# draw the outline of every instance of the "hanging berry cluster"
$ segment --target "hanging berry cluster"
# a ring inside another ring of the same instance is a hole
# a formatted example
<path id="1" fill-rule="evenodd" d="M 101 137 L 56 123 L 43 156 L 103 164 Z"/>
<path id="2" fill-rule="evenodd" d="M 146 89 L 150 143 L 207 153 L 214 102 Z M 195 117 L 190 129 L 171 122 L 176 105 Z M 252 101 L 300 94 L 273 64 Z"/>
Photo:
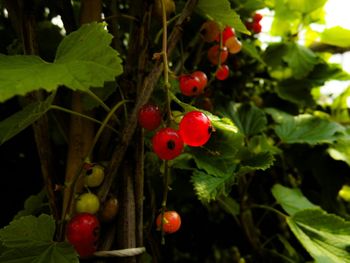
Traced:
<path id="1" fill-rule="evenodd" d="M 213 21 L 209 20 L 204 22 L 200 30 L 201 35 L 204 41 L 208 43 L 215 43 L 207 50 L 207 57 L 209 61 L 212 65 L 217 66 L 215 74 L 216 79 L 220 80 L 224 80 L 228 78 L 230 71 L 229 67 L 225 63 L 229 56 L 229 54 L 236 54 L 240 52 L 242 48 L 242 43 L 238 39 L 235 32 L 234 28 L 227 26 L 221 31 L 219 25 Z"/>
<path id="2" fill-rule="evenodd" d="M 252 19 L 246 22 L 245 24 L 248 30 L 249 30 L 256 34 L 260 33 L 262 29 L 262 27 L 260 23 L 263 17 L 260 13 L 255 13 L 252 18 Z"/>
<path id="3" fill-rule="evenodd" d="M 152 138 L 152 142 L 153 150 L 161 160 L 172 160 L 181 154 L 185 144 L 192 146 L 202 146 L 209 140 L 212 129 L 211 123 L 208 117 L 200 111 L 191 111 L 184 115 L 179 124 L 179 131 L 169 127 L 159 129 Z M 149 130 L 155 130 L 160 126 L 161 120 L 161 112 L 157 105 L 147 104 L 140 109 L 138 117 L 140 126 Z"/>

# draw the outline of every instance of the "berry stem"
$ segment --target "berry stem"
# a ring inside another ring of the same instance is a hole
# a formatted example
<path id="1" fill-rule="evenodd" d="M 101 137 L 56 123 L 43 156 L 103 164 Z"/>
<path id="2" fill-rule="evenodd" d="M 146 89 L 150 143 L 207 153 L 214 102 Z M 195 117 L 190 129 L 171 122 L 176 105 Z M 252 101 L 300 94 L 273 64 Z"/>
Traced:
<path id="1" fill-rule="evenodd" d="M 172 117 L 171 115 L 170 100 L 169 90 L 171 86 L 169 80 L 169 68 L 168 64 L 167 47 L 167 40 L 168 42 L 167 35 L 167 22 L 166 7 L 165 0 L 161 0 L 162 12 L 162 24 L 163 28 L 162 47 L 163 67 L 164 84 L 166 96 L 166 100 L 167 114 L 168 118 L 167 119 L 167 126 L 169 125 Z"/>
<path id="2" fill-rule="evenodd" d="M 87 94 L 97 102 L 101 105 L 100 106 L 108 112 L 112 111 L 111 110 L 111 108 L 107 105 L 104 103 L 104 101 L 93 92 L 89 89 L 86 92 Z M 114 115 L 112 116 L 115 121 L 119 122 L 118 118 L 116 118 L 118 117 Z"/>
<path id="3" fill-rule="evenodd" d="M 162 12 L 162 19 L 163 31 L 162 46 L 163 64 L 164 84 L 166 96 L 167 118 L 166 123 L 168 127 L 172 118 L 171 114 L 170 101 L 171 103 L 170 97 L 170 93 L 169 88 L 170 90 L 169 75 L 169 70 L 167 52 L 167 22 L 166 9 L 165 0 L 161 0 Z M 161 244 L 165 244 L 164 232 L 163 227 L 163 219 L 167 201 L 168 188 L 169 180 L 168 181 L 169 173 L 169 167 L 167 159 L 164 163 L 164 178 L 163 193 L 161 209 Z"/>
<path id="4" fill-rule="evenodd" d="M 84 118 L 93 122 L 97 123 L 101 125 L 104 123 L 96 119 L 81 113 L 71 110 L 65 108 L 57 105 L 50 105 L 50 109 L 58 110 L 70 114 L 83 118 Z M 119 132 L 115 129 L 112 127 L 108 125 L 105 126 L 110 129 L 114 132 L 118 134 Z"/>
<path id="5" fill-rule="evenodd" d="M 161 244 L 164 245 L 165 243 L 165 239 L 164 237 L 165 235 L 163 227 L 164 219 L 164 215 L 167 203 L 167 199 L 169 187 L 169 181 L 170 171 L 169 164 L 168 160 L 165 160 L 164 163 L 164 175 L 163 190 L 163 194 L 161 208 L 161 223 L 160 227 L 161 231 Z"/>
<path id="6" fill-rule="evenodd" d="M 102 133 L 107 124 L 113 116 L 114 118 L 114 113 L 123 105 L 128 102 L 130 101 L 126 100 L 123 100 L 119 102 L 110 110 L 110 111 L 105 118 L 102 123 L 95 135 L 92 143 L 88 152 L 87 157 L 89 159 L 93 158 L 92 157 L 92 153 L 95 146 Z"/>

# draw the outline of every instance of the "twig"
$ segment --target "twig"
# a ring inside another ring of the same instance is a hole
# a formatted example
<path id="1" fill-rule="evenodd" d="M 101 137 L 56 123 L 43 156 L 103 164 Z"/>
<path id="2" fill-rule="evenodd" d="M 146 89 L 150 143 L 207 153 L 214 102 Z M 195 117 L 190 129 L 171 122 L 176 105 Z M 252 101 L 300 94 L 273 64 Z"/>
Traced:
<path id="1" fill-rule="evenodd" d="M 156 84 L 161 75 L 163 66 L 161 62 L 157 62 L 153 67 L 151 71 L 144 80 L 143 85 L 134 108 L 124 129 L 123 130 L 120 142 L 114 150 L 110 163 L 106 170 L 106 176 L 103 185 L 101 186 L 98 194 L 102 201 L 106 199 L 110 188 L 117 174 L 120 165 L 124 157 L 126 151 L 135 131 L 137 124 L 137 114 L 139 110 L 150 98 Z M 191 15 L 198 1 L 199 0 L 189 0 L 186 4 L 168 40 L 168 56 L 171 55 L 182 34 L 182 27 Z"/>

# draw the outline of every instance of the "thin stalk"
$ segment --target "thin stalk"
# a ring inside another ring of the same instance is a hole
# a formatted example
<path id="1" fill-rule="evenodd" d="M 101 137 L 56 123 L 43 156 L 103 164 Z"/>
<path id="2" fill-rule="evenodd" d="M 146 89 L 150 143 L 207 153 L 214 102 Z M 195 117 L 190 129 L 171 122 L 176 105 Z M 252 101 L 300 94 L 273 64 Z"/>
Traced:
<path id="1" fill-rule="evenodd" d="M 161 231 L 161 244 L 164 245 L 165 243 L 165 234 L 163 228 L 164 218 L 164 214 L 166 209 L 167 203 L 167 199 L 169 187 L 169 183 L 170 171 L 168 160 L 164 161 L 164 176 L 163 181 L 164 179 L 163 190 L 163 194 L 161 208 L 161 218 L 162 218 L 160 227 Z"/>
<path id="2" fill-rule="evenodd" d="M 288 216 L 285 214 L 276 209 L 269 206 L 263 205 L 254 204 L 250 206 L 252 207 L 250 208 L 258 208 L 268 210 L 273 212 L 277 214 L 286 219 Z"/>
<path id="3" fill-rule="evenodd" d="M 98 102 L 103 109 L 105 109 L 106 112 L 110 112 L 111 110 L 111 108 L 107 105 L 104 103 L 104 101 L 100 98 L 93 92 L 89 89 L 86 92 L 87 94 L 97 102 Z M 117 117 L 118 116 L 113 116 L 114 120 L 118 122 L 119 122 L 119 121 Z"/>
<path id="4" fill-rule="evenodd" d="M 172 118 L 171 112 L 170 101 L 171 103 L 170 96 L 170 92 L 169 71 L 167 51 L 167 20 L 166 11 L 165 0 L 161 0 L 162 12 L 163 37 L 162 40 L 162 47 L 163 67 L 164 85 L 166 96 L 167 118 L 167 126 L 169 126 Z M 161 209 L 161 227 L 160 225 L 161 233 L 161 244 L 165 244 L 164 232 L 163 227 L 163 221 L 164 213 L 166 208 L 167 200 L 168 189 L 169 179 L 169 165 L 167 159 L 164 163 L 164 178 L 163 195 Z"/>
<path id="5" fill-rule="evenodd" d="M 84 114 L 71 110 L 65 108 L 57 105 L 50 105 L 50 109 L 59 110 L 67 113 L 70 114 L 86 119 L 91 121 L 92 122 L 99 123 L 97 124 L 103 125 L 103 122 L 100 121 Z M 110 129 L 114 132 L 118 134 L 119 132 L 115 129 L 112 127 L 108 125 L 105 126 Z"/>
<path id="6" fill-rule="evenodd" d="M 88 158 L 90 158 L 92 154 L 94 148 L 102 133 L 105 127 L 107 127 L 107 124 L 114 115 L 114 114 L 119 108 L 121 106 L 127 102 L 130 102 L 126 100 L 123 100 L 116 104 L 107 115 L 106 117 L 101 124 L 101 125 L 95 135 L 92 143 L 88 152 L 87 157 Z"/>

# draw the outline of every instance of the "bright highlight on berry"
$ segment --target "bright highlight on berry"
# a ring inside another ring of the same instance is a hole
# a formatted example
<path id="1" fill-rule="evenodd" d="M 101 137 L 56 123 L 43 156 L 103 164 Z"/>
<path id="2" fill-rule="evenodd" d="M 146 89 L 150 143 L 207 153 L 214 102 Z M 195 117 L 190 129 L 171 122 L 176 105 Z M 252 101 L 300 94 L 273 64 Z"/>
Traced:
<path id="1" fill-rule="evenodd" d="M 175 158 L 181 154 L 184 146 L 184 143 L 182 139 L 177 131 L 171 128 L 164 128 L 160 130 L 153 136 L 152 140 L 153 150 L 156 153 L 160 159 L 167 160 L 171 160 Z"/>
<path id="2" fill-rule="evenodd" d="M 205 144 L 209 139 L 211 135 L 212 129 L 211 123 L 209 119 L 205 114 L 200 111 L 191 111 L 184 115 L 179 125 L 179 132 L 184 143 L 190 146 L 201 146 Z"/>

